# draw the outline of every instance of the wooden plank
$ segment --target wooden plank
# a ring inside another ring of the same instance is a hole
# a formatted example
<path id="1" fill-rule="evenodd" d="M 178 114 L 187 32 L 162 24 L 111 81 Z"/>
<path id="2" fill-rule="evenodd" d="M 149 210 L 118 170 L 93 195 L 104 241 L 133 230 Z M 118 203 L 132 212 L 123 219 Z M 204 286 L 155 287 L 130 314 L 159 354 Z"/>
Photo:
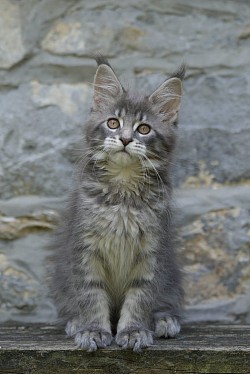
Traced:
<path id="1" fill-rule="evenodd" d="M 71 339 L 65 339 L 64 331 L 52 326 L 41 326 L 5 327 L 0 327 L 0 373 L 35 373 L 66 373 L 103 374 L 130 373 L 143 374 L 180 373 L 184 374 L 189 373 L 250 373 L 250 326 L 234 325 L 198 325 L 184 326 L 181 334 L 176 339 L 162 340 L 157 340 L 153 346 L 138 354 L 128 350 L 122 350 L 114 344 L 110 348 L 91 353 L 84 352 L 80 349 L 76 349 Z"/>

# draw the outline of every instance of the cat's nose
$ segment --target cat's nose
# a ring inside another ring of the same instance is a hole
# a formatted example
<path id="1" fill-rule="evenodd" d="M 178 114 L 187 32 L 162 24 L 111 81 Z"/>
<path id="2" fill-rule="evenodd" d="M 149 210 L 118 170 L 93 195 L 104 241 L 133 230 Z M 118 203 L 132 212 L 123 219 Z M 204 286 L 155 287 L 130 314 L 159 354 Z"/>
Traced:
<path id="1" fill-rule="evenodd" d="M 132 139 L 130 138 L 124 137 L 120 137 L 120 139 L 122 142 L 124 146 L 127 146 L 131 141 L 132 143 Z"/>

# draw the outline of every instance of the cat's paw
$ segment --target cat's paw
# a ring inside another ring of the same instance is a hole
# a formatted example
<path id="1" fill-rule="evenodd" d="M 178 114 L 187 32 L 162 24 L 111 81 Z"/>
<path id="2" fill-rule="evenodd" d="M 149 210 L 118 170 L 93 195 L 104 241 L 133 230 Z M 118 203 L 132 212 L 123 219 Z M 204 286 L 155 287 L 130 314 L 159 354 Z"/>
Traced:
<path id="1" fill-rule="evenodd" d="M 80 347 L 88 352 L 92 352 L 95 351 L 99 348 L 104 348 L 110 345 L 112 341 L 112 336 L 109 332 L 102 330 L 91 331 L 89 330 L 84 330 L 86 331 L 78 332 L 75 336 L 75 343 L 79 349 Z"/>
<path id="2" fill-rule="evenodd" d="M 95 351 L 99 348 L 104 348 L 111 344 L 113 338 L 110 332 L 105 329 L 94 326 L 86 328 L 86 326 L 82 325 L 76 317 L 75 319 L 68 321 L 65 330 L 68 337 L 74 337 L 75 343 L 79 349 L 81 348 L 90 352 Z"/>
<path id="3" fill-rule="evenodd" d="M 80 325 L 76 319 L 74 319 L 69 321 L 68 321 L 65 328 L 65 331 L 68 337 L 72 337 L 72 336 L 76 335 L 77 332 L 81 331 L 81 329 Z"/>
<path id="4" fill-rule="evenodd" d="M 165 317 L 167 318 L 162 318 L 156 321 L 155 328 L 155 333 L 157 337 L 173 338 L 174 337 L 180 332 L 180 325 L 176 318 L 174 317 Z"/>
<path id="5" fill-rule="evenodd" d="M 144 348 L 148 347 L 153 344 L 153 336 L 151 331 L 140 329 L 125 329 L 123 330 L 117 334 L 116 339 L 116 343 L 124 349 L 128 348 L 132 348 L 134 352 L 140 352 L 142 348 Z"/>

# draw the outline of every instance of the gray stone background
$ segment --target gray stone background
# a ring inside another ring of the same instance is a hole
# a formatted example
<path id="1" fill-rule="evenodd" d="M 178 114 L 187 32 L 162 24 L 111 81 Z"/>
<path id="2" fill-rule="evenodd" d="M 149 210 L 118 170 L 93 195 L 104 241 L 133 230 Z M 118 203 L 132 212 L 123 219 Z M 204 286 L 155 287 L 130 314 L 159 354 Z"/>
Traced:
<path id="1" fill-rule="evenodd" d="M 91 54 L 100 52 L 107 56 L 122 79 L 141 91 L 153 89 L 184 60 L 188 66 L 183 103 L 180 119 L 180 136 L 174 176 L 181 242 L 180 251 L 186 274 L 186 307 L 188 320 L 207 320 L 242 323 L 250 322 L 250 295 L 249 290 L 250 268 L 250 227 L 249 223 L 250 193 L 249 185 L 250 177 L 250 0 L 212 0 L 208 1 L 190 0 L 139 0 L 135 1 L 95 0 L 24 0 L 16 1 L 0 0 L 0 255 L 0 322 L 51 322 L 55 317 L 55 310 L 48 296 L 45 273 L 49 266 L 50 251 L 45 248 L 51 231 L 56 225 L 59 210 L 69 187 L 75 158 L 73 150 L 89 110 L 93 78 L 96 67 Z"/>

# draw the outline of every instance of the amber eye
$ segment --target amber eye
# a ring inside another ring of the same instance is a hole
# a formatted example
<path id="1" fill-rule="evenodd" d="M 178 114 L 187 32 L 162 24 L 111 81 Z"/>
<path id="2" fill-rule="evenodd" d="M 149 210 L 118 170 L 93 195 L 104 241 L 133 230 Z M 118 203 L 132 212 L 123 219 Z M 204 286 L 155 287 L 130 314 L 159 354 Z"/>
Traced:
<path id="1" fill-rule="evenodd" d="M 138 126 L 137 130 L 140 134 L 145 135 L 147 135 L 151 130 L 150 126 L 146 124 L 142 124 Z"/>
<path id="2" fill-rule="evenodd" d="M 118 120 L 114 118 L 112 118 L 108 120 L 107 124 L 110 129 L 115 129 L 119 128 L 120 124 Z"/>

